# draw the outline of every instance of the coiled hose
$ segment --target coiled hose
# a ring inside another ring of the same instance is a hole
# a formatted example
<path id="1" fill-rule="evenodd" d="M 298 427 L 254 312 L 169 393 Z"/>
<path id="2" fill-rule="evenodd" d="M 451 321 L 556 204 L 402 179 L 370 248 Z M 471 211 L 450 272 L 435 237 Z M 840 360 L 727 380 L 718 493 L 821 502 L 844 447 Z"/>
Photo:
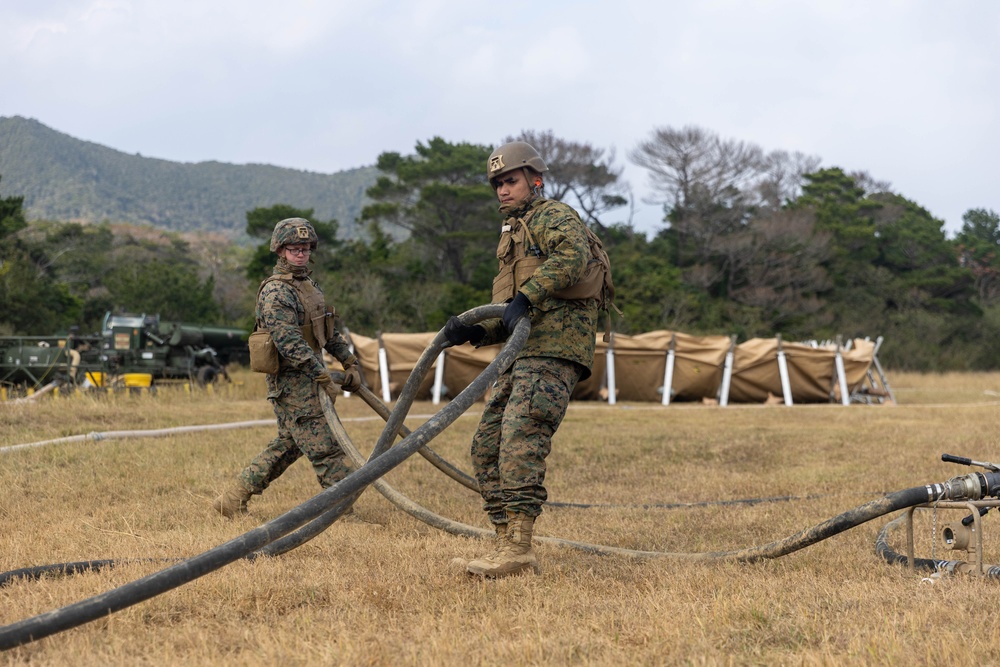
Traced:
<path id="1" fill-rule="evenodd" d="M 876 554 L 883 558 L 889 564 L 909 565 L 908 557 L 895 551 L 888 543 L 888 538 L 891 531 L 898 528 L 906 519 L 906 515 L 902 514 L 884 526 L 877 537 L 875 545 Z M 914 557 L 912 566 L 917 570 L 945 573 L 954 573 L 968 566 L 967 562 L 963 560 L 930 559 Z M 984 566 L 983 577 L 991 579 L 1000 579 L 1000 566 Z"/>

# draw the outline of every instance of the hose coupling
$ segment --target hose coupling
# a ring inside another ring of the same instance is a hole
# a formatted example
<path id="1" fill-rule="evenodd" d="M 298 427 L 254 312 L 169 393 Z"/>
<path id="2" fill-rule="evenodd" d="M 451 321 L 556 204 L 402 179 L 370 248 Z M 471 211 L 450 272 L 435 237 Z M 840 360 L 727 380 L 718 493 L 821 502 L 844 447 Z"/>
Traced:
<path id="1" fill-rule="evenodd" d="M 989 494 L 990 489 L 983 474 L 978 472 L 953 478 L 941 484 L 934 484 L 927 487 L 930 500 L 978 500 Z"/>

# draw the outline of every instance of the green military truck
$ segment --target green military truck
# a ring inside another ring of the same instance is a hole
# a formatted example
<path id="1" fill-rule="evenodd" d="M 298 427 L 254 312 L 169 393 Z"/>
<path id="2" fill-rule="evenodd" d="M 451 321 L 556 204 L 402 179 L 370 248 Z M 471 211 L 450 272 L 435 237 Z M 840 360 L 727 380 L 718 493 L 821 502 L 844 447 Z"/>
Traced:
<path id="1" fill-rule="evenodd" d="M 158 315 L 135 315 L 106 313 L 100 333 L 85 336 L 75 332 L 60 336 L 0 336 L 0 386 L 37 389 L 52 382 L 62 386 L 97 386 L 101 387 L 136 386 L 154 386 L 158 383 L 185 380 L 203 386 L 227 377 L 226 366 L 231 363 L 247 364 L 246 330 L 161 321 Z"/>

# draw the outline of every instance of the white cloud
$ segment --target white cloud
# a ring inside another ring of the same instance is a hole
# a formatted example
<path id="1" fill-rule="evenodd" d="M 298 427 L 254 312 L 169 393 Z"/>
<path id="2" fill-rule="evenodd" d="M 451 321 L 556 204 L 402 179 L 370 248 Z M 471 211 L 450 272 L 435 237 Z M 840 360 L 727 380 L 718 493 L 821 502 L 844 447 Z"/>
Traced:
<path id="1" fill-rule="evenodd" d="M 585 0 L 495 4 L 481 3 L 292 0 L 288 2 L 104 0 L 82 4 L 65 0 L 8 0 L 0 8 L 0 115 L 31 116 L 61 132 L 130 152 L 182 161 L 258 162 L 327 172 L 371 163 L 385 150 L 411 151 L 415 143 L 440 135 L 451 141 L 494 143 L 523 129 L 553 130 L 558 136 L 618 149 L 618 157 L 638 196 L 646 190 L 645 172 L 625 163 L 625 153 L 658 126 L 695 124 L 726 137 L 757 143 L 767 150 L 782 149 L 818 155 L 829 165 L 871 172 L 957 229 L 964 211 L 978 206 L 1000 210 L 994 163 L 1000 148 L 997 128 L 1000 70 L 1000 5 L 989 3 L 948 4 L 924 0 L 805 2 L 794 0 L 710 0 L 698 3 Z M 658 227 L 661 213 L 657 206 L 641 206 L 638 223 L 649 230 Z"/>

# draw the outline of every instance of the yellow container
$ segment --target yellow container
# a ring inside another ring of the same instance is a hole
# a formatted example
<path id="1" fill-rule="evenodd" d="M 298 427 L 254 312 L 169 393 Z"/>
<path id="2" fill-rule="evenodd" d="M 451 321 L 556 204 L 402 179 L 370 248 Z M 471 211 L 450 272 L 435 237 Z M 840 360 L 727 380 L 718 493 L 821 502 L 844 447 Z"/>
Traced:
<path id="1" fill-rule="evenodd" d="M 134 373 L 125 373 L 123 377 L 125 387 L 129 388 L 133 387 L 146 388 L 150 387 L 152 383 L 152 374 Z"/>
<path id="2" fill-rule="evenodd" d="M 102 372 L 94 371 L 88 371 L 86 374 L 87 379 L 93 386 L 98 387 L 104 387 L 104 375 Z"/>

